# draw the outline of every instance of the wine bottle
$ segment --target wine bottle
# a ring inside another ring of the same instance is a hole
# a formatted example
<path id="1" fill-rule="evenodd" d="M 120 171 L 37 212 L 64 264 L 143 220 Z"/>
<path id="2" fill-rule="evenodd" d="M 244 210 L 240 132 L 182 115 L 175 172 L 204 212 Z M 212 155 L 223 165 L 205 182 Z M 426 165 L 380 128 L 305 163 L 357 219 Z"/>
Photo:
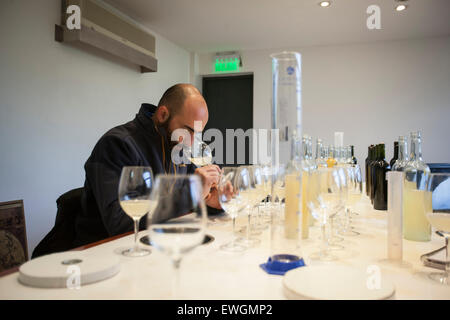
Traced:
<path id="1" fill-rule="evenodd" d="M 373 159 L 369 165 L 370 183 L 370 195 L 371 203 L 373 204 L 375 190 L 376 186 L 375 175 L 375 164 L 378 159 L 379 149 L 379 144 L 375 145 L 373 152 Z"/>
<path id="2" fill-rule="evenodd" d="M 392 167 L 398 158 L 398 150 L 399 146 L 398 145 L 398 141 L 394 141 L 394 155 L 392 159 L 391 159 L 389 163 L 391 168 L 392 168 Z"/>
<path id="3" fill-rule="evenodd" d="M 357 160 L 355 156 L 354 155 L 354 146 L 352 145 L 350 145 L 351 155 L 351 164 L 357 165 L 355 164 L 357 164 Z"/>
<path id="4" fill-rule="evenodd" d="M 375 186 L 374 197 L 374 210 L 387 210 L 387 187 L 386 172 L 390 170 L 390 166 L 385 159 L 385 144 L 383 143 L 379 145 L 378 155 L 378 159 L 375 163 L 374 168 Z"/>
<path id="5" fill-rule="evenodd" d="M 431 237 L 431 226 L 426 217 L 427 212 L 432 212 L 432 199 L 431 192 L 426 190 L 426 183 L 430 170 L 427 164 L 422 160 L 421 143 L 421 132 L 412 132 L 410 138 L 410 159 L 404 169 L 405 175 L 403 194 L 403 235 L 405 239 L 415 241 L 430 241 Z"/>
<path id="6" fill-rule="evenodd" d="M 369 196 L 370 196 L 370 189 L 369 170 L 369 164 L 372 160 L 372 151 L 374 146 L 372 145 L 371 144 L 368 148 L 368 155 L 366 159 L 365 160 L 365 173 L 366 191 L 366 195 Z"/>
<path id="7" fill-rule="evenodd" d="M 317 138 L 316 145 L 316 159 L 315 157 L 316 166 L 321 168 L 326 167 L 327 167 L 326 158 L 324 154 L 324 150 L 322 140 L 323 139 Z"/>
<path id="8" fill-rule="evenodd" d="M 327 165 L 330 169 L 331 168 L 337 165 L 337 162 L 335 158 L 335 150 L 336 150 L 333 146 L 329 146 L 328 148 L 328 152 Z"/>
<path id="9" fill-rule="evenodd" d="M 398 139 L 398 158 L 395 162 L 391 168 L 392 171 L 403 171 L 407 164 L 409 159 L 408 154 L 407 141 L 406 137 L 402 136 L 401 135 Z"/>

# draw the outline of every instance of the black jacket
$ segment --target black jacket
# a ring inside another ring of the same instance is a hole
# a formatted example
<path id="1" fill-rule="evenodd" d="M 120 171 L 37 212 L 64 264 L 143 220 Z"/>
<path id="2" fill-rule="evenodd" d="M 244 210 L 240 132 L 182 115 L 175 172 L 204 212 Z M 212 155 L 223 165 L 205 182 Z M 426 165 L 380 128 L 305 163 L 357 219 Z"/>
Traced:
<path id="1" fill-rule="evenodd" d="M 115 127 L 102 136 L 95 146 L 89 158 L 85 164 L 86 179 L 81 200 L 82 210 L 76 217 L 75 228 L 76 236 L 74 246 L 79 246 L 133 230 L 133 220 L 121 209 L 118 199 L 118 187 L 122 166 L 151 166 L 155 179 L 158 173 L 174 173 L 174 166 L 170 161 L 170 150 L 165 132 L 160 128 L 156 129 L 151 118 L 156 110 L 156 106 L 148 104 L 143 104 L 134 120 L 122 125 Z M 183 166 L 176 166 L 176 174 L 192 174 L 196 167 L 191 164 Z M 165 146 L 166 171 L 163 166 L 162 142 Z M 140 223 L 140 229 L 145 228 L 147 218 L 143 217 Z"/>

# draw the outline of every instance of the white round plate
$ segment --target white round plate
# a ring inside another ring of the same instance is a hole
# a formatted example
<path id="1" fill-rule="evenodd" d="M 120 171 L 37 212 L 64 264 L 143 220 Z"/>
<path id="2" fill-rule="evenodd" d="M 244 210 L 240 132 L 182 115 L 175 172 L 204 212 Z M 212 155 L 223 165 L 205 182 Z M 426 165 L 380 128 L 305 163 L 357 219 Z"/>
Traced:
<path id="1" fill-rule="evenodd" d="M 392 283 L 380 275 L 380 281 L 374 277 L 378 276 L 373 272 L 367 272 L 363 269 L 341 266 L 307 266 L 294 269 L 286 273 L 283 280 L 283 284 L 286 296 L 290 299 L 310 299 L 333 300 L 377 300 L 390 298 L 395 293 L 395 288 Z"/>
<path id="2" fill-rule="evenodd" d="M 102 254 L 79 251 L 68 251 L 46 255 L 29 261 L 20 266 L 19 271 L 19 281 L 23 284 L 28 286 L 44 288 L 67 288 L 80 286 L 104 280 L 114 276 L 120 271 L 119 259 L 115 255 L 109 254 Z"/>

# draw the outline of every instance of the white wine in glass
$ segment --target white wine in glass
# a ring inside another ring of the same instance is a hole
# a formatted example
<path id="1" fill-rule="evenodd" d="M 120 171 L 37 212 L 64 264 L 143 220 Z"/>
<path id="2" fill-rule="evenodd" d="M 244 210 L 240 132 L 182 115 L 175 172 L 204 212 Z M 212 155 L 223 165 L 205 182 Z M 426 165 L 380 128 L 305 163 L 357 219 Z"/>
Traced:
<path id="1" fill-rule="evenodd" d="M 450 257 L 449 253 L 450 247 L 449 248 L 450 230 L 450 173 L 431 173 L 427 179 L 427 184 L 425 192 L 431 194 L 432 202 L 432 206 L 431 210 L 427 210 L 426 216 L 432 227 L 439 231 L 445 238 L 446 249 L 445 264 L 445 272 L 432 273 L 428 275 L 431 279 L 444 285 L 450 285 Z"/>
<path id="2" fill-rule="evenodd" d="M 122 168 L 122 171 L 119 184 L 118 197 L 120 205 L 123 210 L 129 217 L 133 219 L 134 224 L 135 240 L 134 247 L 127 249 L 122 252 L 123 255 L 131 257 L 138 257 L 148 255 L 151 251 L 147 249 L 140 248 L 138 242 L 137 238 L 139 230 L 139 221 L 144 215 L 148 213 L 152 214 L 156 206 L 156 202 L 150 199 L 150 194 L 153 187 L 153 173 L 150 167 L 127 166 Z"/>

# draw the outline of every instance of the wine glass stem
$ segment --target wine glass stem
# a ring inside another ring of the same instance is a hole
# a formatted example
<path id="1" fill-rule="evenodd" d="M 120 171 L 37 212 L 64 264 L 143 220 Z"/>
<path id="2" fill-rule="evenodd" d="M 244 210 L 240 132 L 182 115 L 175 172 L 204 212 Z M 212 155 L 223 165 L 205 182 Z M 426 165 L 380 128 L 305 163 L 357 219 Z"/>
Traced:
<path id="1" fill-rule="evenodd" d="M 134 222 L 134 234 L 135 232 L 134 250 L 133 248 L 134 252 L 135 252 L 139 251 L 138 242 L 138 238 L 139 224 L 139 220 L 141 219 L 137 218 L 137 220 L 135 217 Z"/>
<path id="2" fill-rule="evenodd" d="M 177 300 L 178 298 L 179 293 L 180 275 L 180 267 L 181 259 L 176 259 L 172 261 L 173 263 L 174 271 L 174 275 L 172 283 L 172 296 L 174 300 Z"/>
<path id="3" fill-rule="evenodd" d="M 448 279 L 450 272 L 449 254 L 449 236 L 445 235 L 446 252 L 445 267 L 445 274 Z"/>
<path id="4" fill-rule="evenodd" d="M 235 225 L 236 217 L 233 216 L 232 219 L 232 247 L 234 247 L 235 243 Z"/>
<path id="5" fill-rule="evenodd" d="M 250 231 L 251 215 L 251 208 L 249 208 L 248 219 L 247 235 L 247 240 L 251 239 L 250 238 Z"/>
<path id="6" fill-rule="evenodd" d="M 326 223 L 322 223 L 321 227 L 322 235 L 322 255 L 326 254 L 327 249 L 327 245 L 326 230 Z"/>

